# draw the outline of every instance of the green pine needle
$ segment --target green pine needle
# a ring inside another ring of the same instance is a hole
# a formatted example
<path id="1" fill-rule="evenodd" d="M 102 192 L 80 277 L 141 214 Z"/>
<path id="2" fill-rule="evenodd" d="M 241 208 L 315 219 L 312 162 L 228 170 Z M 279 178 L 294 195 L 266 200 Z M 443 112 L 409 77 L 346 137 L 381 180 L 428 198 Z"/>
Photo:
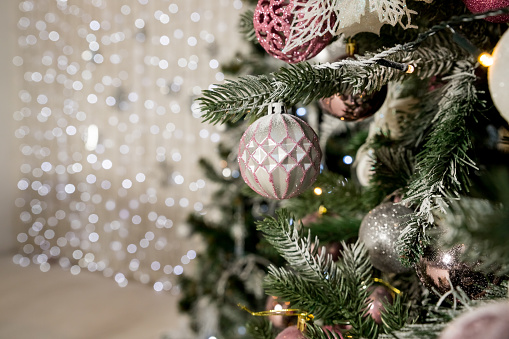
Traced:
<path id="1" fill-rule="evenodd" d="M 272 327 L 272 322 L 266 318 L 262 317 L 255 317 L 247 323 L 246 326 L 247 333 L 254 339 L 275 339 L 276 336 Z"/>
<path id="2" fill-rule="evenodd" d="M 363 92 L 368 93 L 378 90 L 384 85 L 391 81 L 400 81 L 411 76 L 424 78 L 447 73 L 453 67 L 453 60 L 458 59 L 459 55 L 456 50 L 440 47 L 430 48 L 422 47 L 412 52 L 400 53 L 399 60 L 413 64 L 416 68 L 414 74 L 410 75 L 395 69 L 382 66 L 376 64 L 364 67 L 346 65 L 337 69 L 316 69 L 307 62 L 287 66 L 269 75 L 249 76 L 240 77 L 237 81 L 228 80 L 223 84 L 217 85 L 212 89 L 204 90 L 198 101 L 204 120 L 213 124 L 238 121 L 242 119 L 256 120 L 266 113 L 268 105 L 272 102 L 282 102 L 289 106 L 299 104 L 308 104 L 318 99 L 330 96 L 337 93 Z"/>
<path id="3" fill-rule="evenodd" d="M 417 207 L 417 211 L 400 237 L 400 253 L 407 263 L 416 261 L 422 253 L 423 247 L 427 245 L 426 229 L 433 226 L 434 220 L 434 212 L 438 211 L 445 212 L 445 207 L 451 199 L 457 199 L 461 192 L 468 192 L 471 181 L 469 177 L 472 170 L 478 168 L 469 155 L 473 146 L 472 133 L 467 127 L 468 120 L 475 119 L 476 108 L 483 104 L 478 98 L 477 91 L 474 84 L 476 78 L 474 74 L 474 65 L 469 62 L 459 62 L 454 70 L 453 74 L 445 79 L 450 81 L 441 89 L 442 97 L 439 102 L 436 114 L 431 121 L 431 131 L 424 145 L 423 150 L 416 156 L 415 175 L 406 194 L 405 201 Z"/>

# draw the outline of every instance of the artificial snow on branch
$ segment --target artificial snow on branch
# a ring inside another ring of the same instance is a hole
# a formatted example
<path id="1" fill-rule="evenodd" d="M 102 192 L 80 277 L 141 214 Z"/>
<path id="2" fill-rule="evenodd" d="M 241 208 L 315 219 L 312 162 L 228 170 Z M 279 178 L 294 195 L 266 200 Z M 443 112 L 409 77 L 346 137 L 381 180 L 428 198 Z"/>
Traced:
<path id="1" fill-rule="evenodd" d="M 283 258 L 289 262 L 292 266 L 303 278 L 311 280 L 320 280 L 326 278 L 333 284 L 338 283 L 340 278 L 338 269 L 330 256 L 325 256 L 325 250 L 322 255 L 318 255 L 319 243 L 317 238 L 312 241 L 310 233 L 304 238 L 300 236 L 298 229 L 294 224 L 293 217 L 284 209 L 277 212 L 277 218 L 269 217 L 262 222 L 258 223 L 257 229 L 263 232 L 268 241 L 280 254 Z"/>
<path id="2" fill-rule="evenodd" d="M 366 315 L 367 298 L 372 281 L 372 270 L 367 251 L 359 242 L 352 244 L 342 243 L 338 262 L 333 262 L 330 255 L 325 256 L 325 248 L 318 254 L 318 238 L 313 244 L 310 236 L 302 237 L 297 225 L 286 210 L 282 209 L 277 214 L 276 218 L 269 217 L 258 224 L 258 230 L 262 231 L 267 239 L 288 262 L 290 268 L 270 266 L 264 284 L 267 293 L 289 301 L 292 306 L 313 314 L 316 319 L 328 319 L 353 326 L 347 333 L 354 338 L 368 338 L 376 337 L 381 328 L 377 326 L 373 319 Z M 398 313 L 399 318 L 406 319 L 399 310 L 403 310 L 400 298 L 397 298 L 391 310 L 392 314 Z M 386 325 L 392 330 L 400 328 L 401 324 L 393 322 Z M 317 336 L 324 332 L 317 331 Z"/>
<path id="3" fill-rule="evenodd" d="M 426 243 L 426 229 L 434 225 L 434 212 L 446 213 L 446 207 L 451 200 L 458 198 L 460 193 L 467 192 L 471 183 L 470 172 L 478 167 L 470 157 L 469 152 L 473 145 L 471 132 L 467 126 L 468 120 L 473 119 L 477 108 L 484 104 L 479 100 L 475 84 L 474 63 L 466 61 L 460 61 L 457 65 L 450 76 L 444 78 L 448 83 L 440 89 L 441 97 L 439 101 L 436 113 L 430 123 L 431 131 L 422 151 L 416 156 L 415 177 L 408 189 L 404 202 L 417 206 L 416 215 L 402 233 L 400 237 L 400 254 L 411 262 L 417 259 Z"/>
<path id="4" fill-rule="evenodd" d="M 284 102 L 288 107 L 299 103 L 306 104 L 318 99 L 331 96 L 337 93 L 363 92 L 370 93 L 379 89 L 390 81 L 400 81 L 411 75 L 396 69 L 374 64 L 363 66 L 358 66 L 346 64 L 336 69 L 327 68 L 318 69 L 306 62 L 282 68 L 270 75 L 250 76 L 241 77 L 235 81 L 229 80 L 225 83 L 203 91 L 201 96 L 198 100 L 204 121 L 208 121 L 214 124 L 223 123 L 230 121 L 234 122 L 244 118 L 254 121 L 265 114 L 270 103 L 275 101 Z M 413 64 L 416 68 L 412 76 L 426 78 L 447 73 L 451 68 L 454 61 L 462 57 L 463 51 L 459 49 L 439 47 L 433 49 L 424 47 L 411 52 L 401 52 L 398 59 L 404 62 Z M 359 60 L 370 59 L 360 57 Z"/>

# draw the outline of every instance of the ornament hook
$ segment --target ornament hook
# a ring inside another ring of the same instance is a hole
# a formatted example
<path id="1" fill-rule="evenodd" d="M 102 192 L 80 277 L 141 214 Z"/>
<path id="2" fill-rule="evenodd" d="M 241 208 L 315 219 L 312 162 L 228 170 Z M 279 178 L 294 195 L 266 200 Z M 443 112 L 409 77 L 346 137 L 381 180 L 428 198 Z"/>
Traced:
<path id="1" fill-rule="evenodd" d="M 298 317 L 297 323 L 297 327 L 300 331 L 304 331 L 306 327 L 307 322 L 311 321 L 314 317 L 313 315 L 306 312 L 302 310 L 296 309 L 289 309 L 271 310 L 256 312 L 251 311 L 245 305 L 238 304 L 238 307 L 246 311 L 254 316 L 264 316 L 277 315 L 294 316 Z"/>
<path id="2" fill-rule="evenodd" d="M 286 108 L 283 102 L 273 102 L 268 105 L 268 115 L 275 114 L 282 114 L 286 113 Z"/>

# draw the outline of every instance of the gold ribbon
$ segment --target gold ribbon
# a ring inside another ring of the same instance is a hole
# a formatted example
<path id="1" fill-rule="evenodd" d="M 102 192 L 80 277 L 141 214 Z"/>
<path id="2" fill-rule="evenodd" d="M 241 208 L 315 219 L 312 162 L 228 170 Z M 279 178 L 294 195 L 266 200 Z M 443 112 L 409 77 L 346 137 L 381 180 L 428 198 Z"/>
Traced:
<path id="1" fill-rule="evenodd" d="M 300 331 L 304 331 L 306 326 L 307 322 L 313 320 L 314 316 L 302 310 L 296 309 L 292 309 L 270 310 L 264 311 L 254 312 L 250 310 L 244 305 L 238 304 L 238 308 L 239 307 L 254 316 L 268 316 L 275 315 L 294 316 L 298 317 L 297 327 Z"/>
<path id="2" fill-rule="evenodd" d="M 379 278 L 373 278 L 374 283 L 375 282 L 383 285 L 393 292 L 395 294 L 401 294 L 401 291 L 398 289 L 394 287 L 387 282 Z"/>

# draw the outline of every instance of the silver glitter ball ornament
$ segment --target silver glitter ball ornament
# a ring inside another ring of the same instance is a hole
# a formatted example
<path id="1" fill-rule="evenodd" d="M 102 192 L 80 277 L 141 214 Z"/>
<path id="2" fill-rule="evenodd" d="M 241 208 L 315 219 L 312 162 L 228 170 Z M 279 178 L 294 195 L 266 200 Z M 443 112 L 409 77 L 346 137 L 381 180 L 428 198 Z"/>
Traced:
<path id="1" fill-rule="evenodd" d="M 380 205 L 369 212 L 363 219 L 359 232 L 359 240 L 364 243 L 368 251 L 372 265 L 383 272 L 392 273 L 401 273 L 411 270 L 401 264 L 396 247 L 396 243 L 403 228 L 401 224 L 409 219 L 409 214 L 413 212 L 412 209 L 389 202 Z"/>

